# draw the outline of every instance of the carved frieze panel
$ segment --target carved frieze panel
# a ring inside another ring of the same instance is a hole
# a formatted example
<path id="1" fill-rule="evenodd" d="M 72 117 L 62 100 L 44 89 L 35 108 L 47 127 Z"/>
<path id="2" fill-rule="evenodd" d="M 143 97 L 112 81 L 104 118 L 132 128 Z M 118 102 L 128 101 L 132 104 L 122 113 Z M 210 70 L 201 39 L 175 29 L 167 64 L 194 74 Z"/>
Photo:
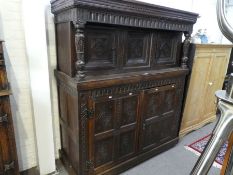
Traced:
<path id="1" fill-rule="evenodd" d="M 88 22 L 96 22 L 101 23 L 121 25 L 138 27 L 149 28 L 153 28 L 169 30 L 192 31 L 192 26 L 196 21 L 198 14 L 181 11 L 174 9 L 153 5 L 153 7 L 149 7 L 148 4 L 139 4 L 136 2 L 129 2 L 98 0 L 92 1 L 82 0 L 70 0 L 66 1 L 62 0 L 58 0 L 56 1 L 52 1 L 52 10 L 56 15 L 56 22 L 64 22 L 64 20 L 68 20 L 73 21 L 77 20 L 77 17 Z M 70 14 L 64 12 L 71 10 L 72 9 L 77 9 L 77 15 L 76 15 L 70 11 Z M 84 5 L 87 8 L 79 8 Z M 135 15 L 136 12 L 139 15 Z"/>

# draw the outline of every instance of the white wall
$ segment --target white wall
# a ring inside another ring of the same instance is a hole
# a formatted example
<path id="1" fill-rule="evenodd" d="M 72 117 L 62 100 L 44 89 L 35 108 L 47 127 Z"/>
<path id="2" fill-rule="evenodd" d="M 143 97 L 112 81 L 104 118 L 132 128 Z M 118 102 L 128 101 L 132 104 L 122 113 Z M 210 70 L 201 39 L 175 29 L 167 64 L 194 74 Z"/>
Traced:
<path id="1" fill-rule="evenodd" d="M 37 165 L 35 137 L 33 122 L 33 114 L 31 97 L 30 80 L 29 75 L 28 62 L 26 52 L 24 33 L 24 29 L 22 21 L 22 15 L 21 0 L 0 0 L 0 38 L 5 40 L 5 57 L 7 65 L 7 70 L 9 82 L 10 82 L 13 94 L 11 97 L 11 101 L 14 124 L 19 162 L 19 166 L 21 170 L 24 170 L 33 167 Z"/>
<path id="2" fill-rule="evenodd" d="M 11 100 L 14 119 L 16 138 L 18 155 L 19 159 L 20 170 L 24 170 L 38 165 L 35 137 L 34 121 L 33 110 L 29 71 L 29 66 L 26 47 L 25 44 L 25 31 L 23 26 L 22 9 L 22 0 L 0 0 L 0 38 L 5 40 L 7 65 L 8 71 L 8 77 L 12 87 L 13 94 Z M 215 8 L 216 0 L 175 0 L 140 0 L 147 2 L 185 10 L 192 11 L 199 13 L 201 16 L 194 28 L 194 32 L 201 28 L 206 28 L 212 41 L 218 42 L 221 41 L 221 34 L 218 28 L 215 13 Z M 53 73 L 53 71 L 56 67 L 56 56 L 55 37 L 53 17 L 50 11 L 50 0 L 46 0 L 45 11 L 45 17 L 49 62 L 48 60 L 49 68 L 49 77 L 51 89 L 53 126 L 56 156 L 58 159 L 58 150 L 60 147 L 60 139 L 58 113 L 58 105 L 56 83 Z M 233 9 L 229 14 L 233 15 Z M 38 48 L 40 48 L 40 43 L 38 43 Z"/>
<path id="3" fill-rule="evenodd" d="M 34 167 L 38 165 L 35 131 L 34 122 L 34 114 L 30 82 L 29 63 L 25 42 L 25 32 L 23 22 L 24 20 L 22 16 L 22 0 L 0 0 L 0 38 L 6 41 L 5 44 L 5 56 L 9 82 L 11 82 L 11 86 L 13 94 L 11 97 L 11 102 L 14 124 L 16 139 L 18 157 L 20 170 L 25 170 Z M 51 15 L 48 11 L 50 3 L 48 0 L 45 7 L 46 14 L 44 14 L 46 19 L 46 32 L 48 34 L 48 48 L 49 58 L 50 75 L 51 89 L 52 105 L 54 128 L 54 133 L 56 134 L 55 141 L 56 158 L 58 158 L 58 150 L 60 147 L 59 128 L 58 121 L 58 111 L 56 87 L 55 80 L 53 74 L 53 70 L 56 66 L 56 57 L 53 19 Z M 40 43 L 38 43 L 38 50 L 41 48 Z M 34 64 L 40 63 L 40 59 L 38 59 L 38 62 Z M 41 109 L 42 112 L 45 109 Z"/>
<path id="4" fill-rule="evenodd" d="M 209 42 L 220 43 L 229 43 L 229 41 L 225 39 L 222 38 L 224 38 L 219 29 L 217 21 L 216 10 L 216 4 L 217 0 L 175 0 L 177 1 L 171 0 L 140 0 L 142 1 L 159 5 L 175 8 L 182 10 L 194 12 L 199 14 L 200 18 L 198 18 L 197 22 L 194 26 L 194 29 L 193 34 L 195 34 L 196 33 L 198 29 L 207 29 L 208 39 L 209 37 Z M 233 9 L 232 7 L 229 11 L 229 15 L 233 13 Z M 229 16 L 229 22 L 230 20 L 233 24 L 233 19 L 231 15 L 231 19 Z"/>

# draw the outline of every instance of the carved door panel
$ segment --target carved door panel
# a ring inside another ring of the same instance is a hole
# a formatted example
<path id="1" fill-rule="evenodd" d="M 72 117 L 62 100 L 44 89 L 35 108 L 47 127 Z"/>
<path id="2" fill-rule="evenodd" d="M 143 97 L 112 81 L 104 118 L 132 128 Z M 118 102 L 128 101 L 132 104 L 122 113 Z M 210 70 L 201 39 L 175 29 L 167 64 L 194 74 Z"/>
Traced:
<path id="1" fill-rule="evenodd" d="M 86 56 L 85 54 L 86 69 L 92 70 L 93 69 L 97 69 L 99 70 L 100 68 L 105 69 L 111 69 L 116 68 L 117 64 L 117 38 L 116 34 L 117 32 L 113 29 L 109 28 L 111 29 L 96 27 L 89 27 L 91 28 L 87 28 L 86 33 L 87 38 L 86 39 L 85 45 L 85 50 Z"/>
<path id="2" fill-rule="evenodd" d="M 161 31 L 156 34 L 154 34 L 153 41 L 154 44 L 153 45 L 154 49 L 152 49 L 153 65 L 154 66 L 156 67 L 161 66 L 178 65 L 177 58 L 178 60 L 180 50 L 180 46 L 182 42 L 182 33 L 178 32 L 167 32 Z"/>
<path id="3" fill-rule="evenodd" d="M 158 146 L 176 137 L 178 133 L 178 117 L 177 113 L 178 97 L 177 92 L 176 85 L 172 84 L 174 85 L 169 85 L 155 88 L 144 91 L 143 98 L 142 121 L 142 131 L 140 144 L 142 150 L 147 150 Z"/>
<path id="4" fill-rule="evenodd" d="M 14 135 L 12 126 L 11 115 L 9 106 L 10 106 L 8 97 L 1 97 L 0 100 L 0 175 L 11 175 L 16 174 L 16 171 L 17 167 L 15 155 L 16 155 L 14 143 Z"/>
<path id="5" fill-rule="evenodd" d="M 124 52 L 123 67 L 127 68 L 142 67 L 148 67 L 150 66 L 149 61 L 150 48 L 151 34 L 149 33 L 137 31 L 130 31 L 126 32 L 125 40 L 126 40 L 124 48 Z"/>
<path id="6" fill-rule="evenodd" d="M 93 118 L 89 120 L 89 130 L 90 134 L 89 143 L 89 158 L 93 163 L 94 168 L 95 172 L 99 172 L 114 164 L 116 162 L 124 159 L 134 155 L 138 149 L 137 145 L 138 141 L 138 134 L 137 130 L 138 126 L 138 118 L 139 94 L 130 94 L 125 96 L 111 97 L 113 96 L 94 99 L 90 99 L 90 107 L 93 111 Z"/>

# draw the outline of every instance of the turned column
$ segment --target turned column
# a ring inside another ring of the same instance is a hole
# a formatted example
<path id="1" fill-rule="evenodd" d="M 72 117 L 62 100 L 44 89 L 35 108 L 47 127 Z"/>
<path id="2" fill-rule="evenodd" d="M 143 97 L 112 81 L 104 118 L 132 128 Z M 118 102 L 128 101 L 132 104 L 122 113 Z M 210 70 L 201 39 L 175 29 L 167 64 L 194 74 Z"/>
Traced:
<path id="1" fill-rule="evenodd" d="M 84 50 L 84 41 L 85 37 L 84 33 L 85 23 L 80 21 L 76 21 L 74 22 L 73 23 L 76 31 L 75 32 L 75 41 L 76 57 L 75 61 L 76 60 L 75 64 L 76 74 L 75 76 L 80 80 L 81 80 L 85 78 L 85 67 Z"/>
<path id="2" fill-rule="evenodd" d="M 188 67 L 187 63 L 189 58 L 188 57 L 189 49 L 190 47 L 191 35 L 188 33 L 183 34 L 185 35 L 185 39 L 183 45 L 183 56 L 181 60 L 181 67 L 184 68 L 188 68 Z"/>

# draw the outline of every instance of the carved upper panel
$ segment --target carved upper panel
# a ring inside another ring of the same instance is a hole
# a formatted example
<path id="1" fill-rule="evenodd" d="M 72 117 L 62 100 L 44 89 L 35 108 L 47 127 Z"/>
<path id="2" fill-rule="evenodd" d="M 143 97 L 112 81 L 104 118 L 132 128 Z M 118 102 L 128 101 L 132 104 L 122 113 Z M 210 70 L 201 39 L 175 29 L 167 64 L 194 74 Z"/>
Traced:
<path id="1" fill-rule="evenodd" d="M 87 29 L 87 33 L 86 50 L 87 56 L 86 60 L 85 60 L 87 64 L 86 67 L 112 67 L 114 66 L 116 60 L 115 55 L 115 33 L 110 30 L 102 30 L 95 28 L 96 29 L 88 30 Z"/>
<path id="2" fill-rule="evenodd" d="M 56 16 L 56 22 L 69 21 L 74 21 L 95 22 L 122 25 L 139 27 L 148 28 L 154 28 L 171 30 L 192 31 L 192 25 L 196 22 L 198 14 L 188 12 L 165 7 L 134 1 L 124 0 L 55 0 L 51 2 L 52 6 L 52 11 Z M 73 10 L 76 8 L 78 10 Z"/>

